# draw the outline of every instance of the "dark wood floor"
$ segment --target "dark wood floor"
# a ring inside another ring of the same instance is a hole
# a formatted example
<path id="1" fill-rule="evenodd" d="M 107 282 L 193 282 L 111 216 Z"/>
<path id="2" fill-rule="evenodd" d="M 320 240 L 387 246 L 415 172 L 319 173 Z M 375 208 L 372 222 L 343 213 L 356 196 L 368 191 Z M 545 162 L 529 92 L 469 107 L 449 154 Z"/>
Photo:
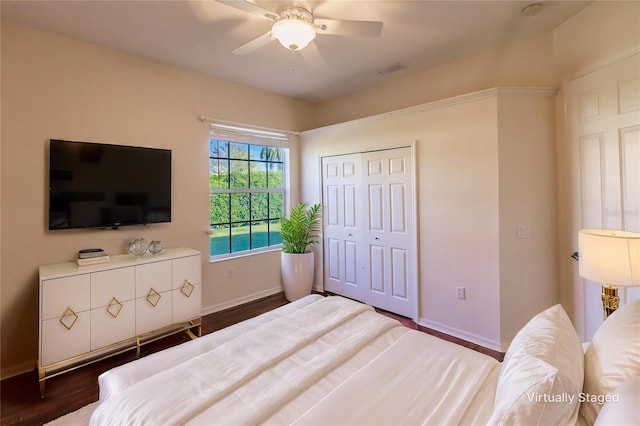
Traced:
<path id="1" fill-rule="evenodd" d="M 97 377 L 106 370 L 133 360 L 135 356 L 135 350 L 127 352 L 50 379 L 46 380 L 46 398 L 40 398 L 37 374 L 35 371 L 3 380 L 0 384 L 0 421 L 2 425 L 40 425 L 80 408 L 98 399 L 98 388 Z M 282 293 L 219 312 L 204 316 L 202 324 L 202 334 L 207 334 L 244 320 L 274 309 L 287 303 Z M 383 311 L 378 311 L 384 314 L 399 319 L 406 326 L 426 332 L 492 356 L 501 361 L 503 354 L 421 327 L 409 320 Z M 141 357 L 164 349 L 188 341 L 189 337 L 184 333 L 179 333 L 143 346 L 141 350 Z"/>

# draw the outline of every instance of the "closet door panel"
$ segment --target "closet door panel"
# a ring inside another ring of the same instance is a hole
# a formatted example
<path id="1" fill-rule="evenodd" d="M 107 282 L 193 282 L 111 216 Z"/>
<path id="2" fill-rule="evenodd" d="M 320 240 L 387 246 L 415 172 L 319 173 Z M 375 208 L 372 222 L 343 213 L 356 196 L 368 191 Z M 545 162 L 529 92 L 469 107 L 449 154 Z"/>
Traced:
<path id="1" fill-rule="evenodd" d="M 390 233 L 399 233 L 406 234 L 407 230 L 407 219 L 406 206 L 407 202 L 406 197 L 406 185 L 402 184 L 394 184 L 390 186 L 390 194 L 391 198 L 390 203 Z"/>
<path id="2" fill-rule="evenodd" d="M 336 281 L 339 282 L 341 278 L 340 275 L 340 267 L 339 263 L 340 253 L 340 240 L 333 238 L 326 238 L 327 243 L 325 247 L 326 258 L 325 263 L 326 269 L 328 273 L 327 278 L 332 281 Z"/>
<path id="3" fill-rule="evenodd" d="M 385 274 L 385 250 L 384 246 L 370 245 L 370 286 L 369 291 L 381 295 L 385 295 L 385 281 L 386 283 Z"/>
<path id="4" fill-rule="evenodd" d="M 362 196 L 360 188 L 360 154 L 323 158 L 322 162 L 323 174 L 323 208 L 325 217 L 323 234 L 325 253 L 324 264 L 325 290 L 362 301 L 362 268 L 359 251 L 361 246 L 359 241 L 362 230 L 361 225 Z"/>
<path id="5" fill-rule="evenodd" d="M 327 220 L 326 221 L 327 225 L 332 226 L 339 226 L 339 211 L 340 207 L 339 198 L 339 187 L 336 185 L 328 185 L 326 188 L 326 195 L 324 204 L 324 208 L 326 213 Z"/>
<path id="6" fill-rule="evenodd" d="M 358 223 L 356 216 L 357 212 L 356 205 L 357 195 L 356 197 L 357 189 L 356 185 L 351 184 L 347 185 L 344 185 L 343 189 L 344 193 L 344 227 L 354 229 Z"/>
<path id="7" fill-rule="evenodd" d="M 358 285 L 358 261 L 357 244 L 352 241 L 345 241 L 345 282 L 347 285 L 356 286 Z"/>
<path id="8" fill-rule="evenodd" d="M 368 192 L 369 197 L 368 199 L 369 221 L 369 231 L 373 231 L 384 232 L 384 213 L 385 207 L 384 186 L 377 184 L 369 185 Z"/>
<path id="9" fill-rule="evenodd" d="M 391 273 L 392 279 L 392 297 L 401 298 L 407 300 L 409 292 L 409 284 L 407 279 L 409 274 L 408 265 L 408 254 L 407 250 L 395 248 L 391 249 L 391 263 L 392 269 Z"/>

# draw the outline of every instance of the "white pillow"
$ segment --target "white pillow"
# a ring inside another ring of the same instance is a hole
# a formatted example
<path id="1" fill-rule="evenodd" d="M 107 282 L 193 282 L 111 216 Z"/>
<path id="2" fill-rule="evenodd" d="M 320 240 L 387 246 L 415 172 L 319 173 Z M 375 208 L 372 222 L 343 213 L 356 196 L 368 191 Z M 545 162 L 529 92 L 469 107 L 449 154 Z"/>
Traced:
<path id="1" fill-rule="evenodd" d="M 585 353 L 585 374 L 583 392 L 583 401 L 580 408 L 581 413 L 589 424 L 594 424 L 606 396 L 610 394 L 621 384 L 632 377 L 640 375 L 640 299 L 622 306 L 607 318 L 594 334 L 592 341 Z"/>
<path id="2" fill-rule="evenodd" d="M 499 376 L 494 403 L 494 411 L 488 423 L 494 425 L 543 425 L 576 424 L 579 406 L 578 396 L 583 384 L 583 349 L 579 338 L 571 322 L 562 306 L 558 304 L 535 316 L 518 332 L 508 349 Z"/>
<path id="3" fill-rule="evenodd" d="M 640 399 L 640 376 L 636 376 L 619 385 L 614 392 L 609 395 L 609 399 L 602 407 L 595 422 L 594 426 L 605 426 L 640 425 L 640 410 L 638 406 Z"/>

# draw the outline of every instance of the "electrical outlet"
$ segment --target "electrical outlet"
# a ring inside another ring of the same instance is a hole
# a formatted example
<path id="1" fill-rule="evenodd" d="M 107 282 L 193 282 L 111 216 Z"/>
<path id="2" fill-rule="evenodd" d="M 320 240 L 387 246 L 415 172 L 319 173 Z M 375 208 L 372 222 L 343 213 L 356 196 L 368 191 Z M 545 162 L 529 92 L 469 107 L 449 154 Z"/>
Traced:
<path id="1" fill-rule="evenodd" d="M 465 300 L 465 288 L 463 287 L 456 287 L 456 295 L 457 299 Z"/>
<path id="2" fill-rule="evenodd" d="M 228 269 L 227 267 L 227 277 L 229 278 L 233 278 L 235 274 L 235 269 L 233 267 L 229 267 Z"/>

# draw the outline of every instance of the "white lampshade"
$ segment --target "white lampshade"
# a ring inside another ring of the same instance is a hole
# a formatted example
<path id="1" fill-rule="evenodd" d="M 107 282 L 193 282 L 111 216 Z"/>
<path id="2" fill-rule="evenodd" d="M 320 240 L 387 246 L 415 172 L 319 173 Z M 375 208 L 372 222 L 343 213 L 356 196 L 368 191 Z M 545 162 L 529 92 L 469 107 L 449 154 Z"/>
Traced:
<path id="1" fill-rule="evenodd" d="M 301 50 L 309 44 L 316 36 L 316 32 L 312 24 L 300 19 L 290 18 L 288 19 L 283 19 L 275 22 L 272 28 L 272 36 L 278 39 L 278 40 L 284 47 L 293 51 Z"/>
<path id="2" fill-rule="evenodd" d="M 601 229 L 584 229 L 579 231 L 579 273 L 581 277 L 602 284 L 617 286 L 640 286 L 640 234 L 622 231 L 617 231 Z"/>

